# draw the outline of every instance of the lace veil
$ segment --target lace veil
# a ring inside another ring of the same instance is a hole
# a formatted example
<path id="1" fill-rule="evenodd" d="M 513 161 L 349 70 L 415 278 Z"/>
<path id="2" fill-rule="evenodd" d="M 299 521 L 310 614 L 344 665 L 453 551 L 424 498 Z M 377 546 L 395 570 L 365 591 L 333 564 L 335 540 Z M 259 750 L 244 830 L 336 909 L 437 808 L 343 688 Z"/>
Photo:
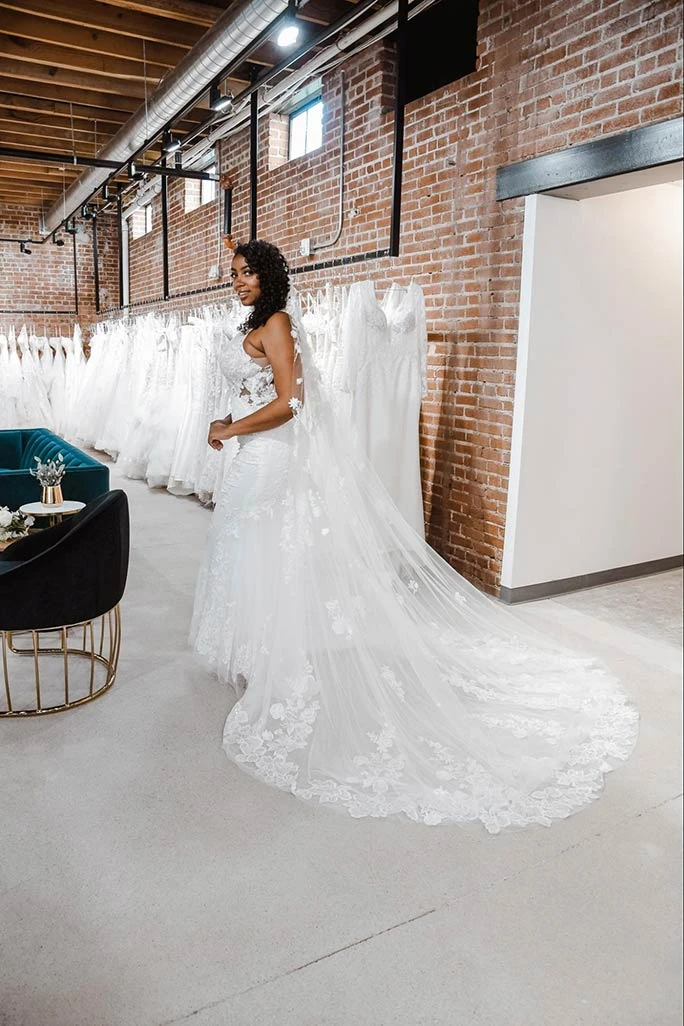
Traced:
<path id="1" fill-rule="evenodd" d="M 467 582 L 410 527 L 326 400 L 303 327 L 295 293 L 287 303 L 296 344 L 290 403 L 294 412 L 292 453 L 282 494 L 278 552 L 271 568 L 268 608 L 261 611 L 263 631 L 247 657 L 249 687 L 228 716 L 224 737 L 225 750 L 249 772 L 306 800 L 337 805 L 355 816 L 404 816 L 427 824 L 480 821 L 493 833 L 510 824 L 547 823 L 567 815 L 599 794 L 605 773 L 628 755 L 636 739 L 637 715 L 615 678 L 594 658 L 558 648 L 514 613 Z"/>

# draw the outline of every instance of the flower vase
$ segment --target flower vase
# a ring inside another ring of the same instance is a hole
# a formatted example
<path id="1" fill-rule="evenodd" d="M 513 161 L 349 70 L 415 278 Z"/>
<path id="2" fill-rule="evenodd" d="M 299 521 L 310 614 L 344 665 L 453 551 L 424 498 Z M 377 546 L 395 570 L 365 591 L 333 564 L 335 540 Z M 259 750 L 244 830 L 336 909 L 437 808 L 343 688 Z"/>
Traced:
<path id="1" fill-rule="evenodd" d="M 51 486 L 43 486 L 41 500 L 43 505 L 61 505 L 63 502 L 62 490 L 60 485 L 55 485 Z"/>

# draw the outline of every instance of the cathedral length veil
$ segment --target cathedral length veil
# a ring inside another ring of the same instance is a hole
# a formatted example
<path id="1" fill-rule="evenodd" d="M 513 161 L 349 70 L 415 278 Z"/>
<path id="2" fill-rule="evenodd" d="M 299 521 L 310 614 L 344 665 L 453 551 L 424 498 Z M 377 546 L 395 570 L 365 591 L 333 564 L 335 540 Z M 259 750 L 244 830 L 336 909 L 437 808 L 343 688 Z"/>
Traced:
<path id="1" fill-rule="evenodd" d="M 288 301 L 296 352 L 292 391 L 291 454 L 266 515 L 271 526 L 232 571 L 238 611 L 253 627 L 239 649 L 239 670 L 248 686 L 229 714 L 224 729 L 224 751 L 247 772 L 304 800 L 338 806 L 356 817 L 401 815 L 425 824 L 481 822 L 492 834 L 509 825 L 548 824 L 598 797 L 605 773 L 629 755 L 637 737 L 638 717 L 615 678 L 597 661 L 554 646 L 508 610 L 467 582 L 406 523 L 362 453 L 356 451 L 324 398 L 294 296 Z M 269 577 L 245 583 L 245 574 Z"/>

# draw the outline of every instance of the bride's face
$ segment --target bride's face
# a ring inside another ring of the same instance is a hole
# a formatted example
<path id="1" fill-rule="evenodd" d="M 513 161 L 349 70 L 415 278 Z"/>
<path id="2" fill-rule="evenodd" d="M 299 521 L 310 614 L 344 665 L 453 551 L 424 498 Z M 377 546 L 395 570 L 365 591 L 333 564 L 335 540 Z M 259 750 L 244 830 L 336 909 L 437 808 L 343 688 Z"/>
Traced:
<path id="1" fill-rule="evenodd" d="M 250 268 L 243 255 L 236 255 L 232 262 L 230 275 L 233 287 L 241 303 L 248 306 L 254 305 L 261 293 L 258 275 Z"/>

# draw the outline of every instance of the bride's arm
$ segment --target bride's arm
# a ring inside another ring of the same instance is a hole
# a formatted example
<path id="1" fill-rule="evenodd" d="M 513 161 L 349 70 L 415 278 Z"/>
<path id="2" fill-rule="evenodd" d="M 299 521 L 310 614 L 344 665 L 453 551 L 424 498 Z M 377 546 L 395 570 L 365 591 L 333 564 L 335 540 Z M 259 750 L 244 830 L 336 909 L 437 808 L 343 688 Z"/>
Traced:
<path id="1" fill-rule="evenodd" d="M 271 316 L 262 330 L 259 339 L 273 371 L 275 388 L 277 395 L 276 399 L 235 423 L 218 421 L 212 423 L 208 442 L 213 445 L 215 441 L 226 440 L 235 436 L 272 429 L 285 423 L 292 418 L 293 412 L 289 404 L 291 396 L 293 367 L 295 357 L 294 344 L 289 316 L 283 312 L 277 312 Z"/>

